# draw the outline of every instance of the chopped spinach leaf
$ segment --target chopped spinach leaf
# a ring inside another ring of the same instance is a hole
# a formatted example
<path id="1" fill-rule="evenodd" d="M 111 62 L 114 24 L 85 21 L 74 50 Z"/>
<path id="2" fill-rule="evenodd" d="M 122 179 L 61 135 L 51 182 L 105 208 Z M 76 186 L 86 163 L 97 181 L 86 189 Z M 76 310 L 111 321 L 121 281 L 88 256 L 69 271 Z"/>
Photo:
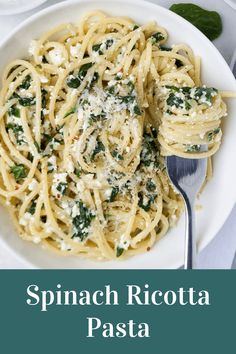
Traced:
<path id="1" fill-rule="evenodd" d="M 98 72 L 94 72 L 94 73 L 91 83 L 93 84 L 97 82 L 99 78 L 99 76 Z"/>
<path id="2" fill-rule="evenodd" d="M 217 93 L 218 92 L 215 88 L 199 87 L 194 88 L 188 87 L 183 87 L 181 88 L 173 86 L 168 86 L 164 86 L 171 91 L 167 99 L 167 105 L 172 106 L 176 106 L 174 107 L 188 110 L 191 109 L 192 105 L 190 104 L 189 100 L 194 100 L 199 104 L 206 104 L 210 106 L 212 103 L 213 98 Z M 183 94 L 181 96 L 174 94 L 177 93 Z"/>
<path id="3" fill-rule="evenodd" d="M 20 112 L 19 108 L 18 108 L 14 105 L 10 107 L 8 111 L 8 113 L 10 116 L 14 116 L 18 118 L 20 117 Z"/>
<path id="4" fill-rule="evenodd" d="M 118 194 L 119 192 L 119 187 L 116 186 L 112 188 L 111 194 L 109 200 L 109 202 L 113 202 Z"/>
<path id="5" fill-rule="evenodd" d="M 204 87 L 197 87 L 196 89 L 195 87 L 194 99 L 201 101 L 203 97 L 207 102 L 211 102 L 213 97 L 217 94 L 218 90 L 214 88 L 208 87 L 210 88 Z"/>
<path id="6" fill-rule="evenodd" d="M 26 173 L 25 166 L 22 164 L 17 164 L 11 167 L 11 172 L 14 176 L 14 177 L 17 182 L 26 177 Z"/>
<path id="7" fill-rule="evenodd" d="M 221 129 L 219 128 L 217 128 L 213 130 L 208 133 L 207 136 L 208 141 L 211 142 L 212 140 L 215 136 L 216 135 L 220 132 Z"/>
<path id="8" fill-rule="evenodd" d="M 119 257 L 123 254 L 124 250 L 124 248 L 117 246 L 116 251 L 116 257 L 118 258 Z"/>
<path id="9" fill-rule="evenodd" d="M 22 133 L 23 133 L 23 127 L 20 125 L 15 124 L 11 123 L 8 123 L 6 127 L 7 131 L 11 129 L 13 132 L 14 133 L 17 144 L 21 145 L 21 144 L 25 143 L 24 137 Z"/>
<path id="10" fill-rule="evenodd" d="M 151 126 L 151 131 L 154 138 L 156 139 L 158 134 L 157 133 L 157 129 L 155 127 Z"/>
<path id="11" fill-rule="evenodd" d="M 115 77 L 114 76 L 114 80 L 118 81 L 121 80 L 122 76 L 122 74 L 121 73 L 117 73 Z"/>
<path id="12" fill-rule="evenodd" d="M 31 163 L 33 161 L 34 157 L 30 152 L 28 152 L 27 157 L 27 158 Z"/>
<path id="13" fill-rule="evenodd" d="M 151 206 L 154 202 L 156 197 L 156 194 L 151 194 L 145 195 L 141 192 L 139 192 L 138 195 L 139 200 L 138 202 L 138 206 L 142 208 L 143 210 L 148 211 L 150 210 Z"/>
<path id="14" fill-rule="evenodd" d="M 159 47 L 161 51 L 172 51 L 172 48 L 161 45 Z"/>
<path id="15" fill-rule="evenodd" d="M 36 103 L 35 98 L 36 97 L 24 97 L 18 96 L 20 95 L 15 92 L 14 92 L 12 96 L 9 98 L 12 99 L 17 98 L 20 105 L 25 106 L 30 106 L 35 104 Z"/>
<path id="16" fill-rule="evenodd" d="M 17 98 L 18 100 L 19 96 L 15 91 L 10 98 L 9 99 L 9 100 Z"/>
<path id="17" fill-rule="evenodd" d="M 76 202 L 76 203 L 79 209 L 79 214 L 73 218 L 72 222 L 73 226 L 73 234 L 72 238 L 79 238 L 81 242 L 82 241 L 85 240 L 88 235 L 89 231 L 88 229 L 90 226 L 92 221 L 95 217 L 94 213 L 88 208 L 84 205 L 82 201 L 81 201 Z"/>
<path id="18" fill-rule="evenodd" d="M 93 161 L 98 154 L 103 151 L 105 151 L 105 148 L 102 142 L 101 141 L 97 141 L 97 143 L 93 152 L 91 156 L 91 161 Z"/>
<path id="19" fill-rule="evenodd" d="M 54 165 L 49 161 L 47 164 L 48 169 L 48 173 L 52 173 L 54 170 Z"/>
<path id="20" fill-rule="evenodd" d="M 161 32 L 157 32 L 153 34 L 152 34 L 151 38 L 153 46 L 154 45 L 155 45 L 159 43 L 161 41 L 165 39 L 165 38 Z"/>
<path id="21" fill-rule="evenodd" d="M 92 50 L 96 52 L 98 52 L 99 55 L 103 55 L 104 54 L 101 48 L 102 46 L 104 49 L 104 47 L 103 43 L 99 43 L 101 44 L 97 44 L 93 45 Z M 105 43 L 105 48 L 107 50 L 111 47 L 114 42 L 114 40 L 112 39 L 107 39 Z"/>
<path id="22" fill-rule="evenodd" d="M 107 91 L 109 95 L 114 95 L 115 93 L 115 86 L 109 86 L 106 88 L 106 92 Z"/>
<path id="23" fill-rule="evenodd" d="M 138 105 L 135 105 L 134 108 L 134 113 L 137 115 L 142 115 L 142 113 Z"/>
<path id="24" fill-rule="evenodd" d="M 117 96 L 117 99 L 122 103 L 127 103 L 125 104 L 133 103 L 135 99 L 135 96 L 129 95 L 125 95 L 127 96 Z"/>
<path id="25" fill-rule="evenodd" d="M 27 211 L 32 215 L 34 215 L 36 208 L 36 202 L 34 201 L 33 200 L 30 206 Z"/>
<path id="26" fill-rule="evenodd" d="M 127 84 L 127 85 L 129 89 L 129 93 L 132 93 L 135 87 L 133 81 L 129 81 Z"/>
<path id="27" fill-rule="evenodd" d="M 27 75 L 24 79 L 19 87 L 20 89 L 24 89 L 26 90 L 30 87 L 31 83 L 31 76 L 29 75 Z"/>
<path id="28" fill-rule="evenodd" d="M 177 68 L 179 68 L 183 66 L 184 65 L 182 61 L 178 59 L 176 59 L 175 64 Z"/>
<path id="29" fill-rule="evenodd" d="M 48 63 L 48 59 L 47 61 L 45 54 L 44 56 L 43 54 L 42 61 L 44 64 Z"/>
<path id="30" fill-rule="evenodd" d="M 40 217 L 41 221 L 44 223 L 48 222 L 47 221 L 47 217 L 48 216 L 44 215 Z"/>
<path id="31" fill-rule="evenodd" d="M 158 150 L 156 145 L 154 139 L 150 133 L 144 132 L 143 137 L 142 150 L 140 156 L 140 163 L 147 167 L 153 165 L 154 168 L 158 168 L 159 167 L 159 163 L 157 160 Z"/>
<path id="32" fill-rule="evenodd" d="M 72 114 L 76 112 L 77 108 L 75 105 L 74 107 L 73 107 L 65 114 L 64 118 L 65 118 Z"/>
<path id="33" fill-rule="evenodd" d="M 51 142 L 53 138 L 54 137 L 48 134 L 44 133 L 43 132 L 41 143 L 41 149 L 44 150 L 45 150 L 47 146 L 49 143 L 50 142 Z"/>
<path id="34" fill-rule="evenodd" d="M 197 102 L 202 100 L 202 99 L 207 102 L 211 102 L 213 97 L 218 93 L 218 90 L 214 88 L 210 87 L 198 87 L 194 88 L 188 87 L 184 87 L 178 88 L 180 87 L 166 85 L 165 87 L 171 91 L 174 92 L 179 92 L 184 94 L 186 99 L 193 99 L 197 101 Z"/>
<path id="35" fill-rule="evenodd" d="M 67 188 L 68 184 L 67 186 L 67 183 L 63 182 L 61 182 L 57 185 L 56 189 L 63 195 L 65 195 Z"/>
<path id="36" fill-rule="evenodd" d="M 123 156 L 120 154 L 119 153 L 117 149 L 113 150 L 111 153 L 112 157 L 113 157 L 117 160 L 124 160 Z"/>
<path id="37" fill-rule="evenodd" d="M 79 87 L 81 83 L 81 80 L 77 77 L 70 77 L 67 79 L 67 83 L 68 87 L 73 88 L 75 89 Z"/>
<path id="38" fill-rule="evenodd" d="M 94 64 L 95 63 L 90 62 L 90 63 L 83 64 L 80 68 L 77 76 L 72 75 L 67 79 L 67 83 L 68 87 L 73 88 L 77 88 L 79 87 L 81 83 L 84 79 L 88 71 Z"/>
<path id="39" fill-rule="evenodd" d="M 152 192 L 156 190 L 156 186 L 154 182 L 153 183 L 152 179 L 149 178 L 146 184 L 146 187 L 147 191 Z"/>
<path id="40" fill-rule="evenodd" d="M 38 141 L 34 141 L 34 144 L 38 153 L 42 152 L 41 151 L 40 145 L 36 142 Z"/>
<path id="41" fill-rule="evenodd" d="M 167 85 L 165 87 L 170 90 L 175 92 L 179 92 L 180 90 L 181 89 L 175 86 Z"/>
<path id="42" fill-rule="evenodd" d="M 75 168 L 74 173 L 77 177 L 80 177 L 81 175 L 82 170 L 79 168 Z"/>
<path id="43" fill-rule="evenodd" d="M 46 95 L 47 97 L 47 91 L 44 89 L 42 89 L 41 92 L 42 107 L 44 110 L 46 107 L 47 99 Z"/>
<path id="44" fill-rule="evenodd" d="M 92 46 L 92 50 L 95 52 L 98 52 L 101 56 L 103 53 L 100 49 L 102 44 L 100 43 L 101 44 L 96 44 Z"/>
<path id="45" fill-rule="evenodd" d="M 114 41 L 113 39 L 107 39 L 106 42 L 106 49 L 108 49 L 113 45 Z"/>
<path id="46" fill-rule="evenodd" d="M 19 97 L 19 104 L 25 107 L 35 105 L 36 101 L 35 102 L 35 97 Z"/>
<path id="47" fill-rule="evenodd" d="M 80 69 L 78 74 L 80 78 L 80 79 L 84 79 L 85 75 L 86 77 L 87 71 L 95 64 L 91 62 L 88 63 L 84 64 L 80 67 Z"/>
<path id="48" fill-rule="evenodd" d="M 186 145 L 186 147 L 185 151 L 188 152 L 199 152 L 201 147 L 200 145 Z"/>
<path id="49" fill-rule="evenodd" d="M 106 119 L 106 113 L 102 111 L 100 114 L 96 115 L 92 113 L 89 118 L 89 123 L 92 124 L 94 122 L 98 122 L 103 120 Z"/>
<path id="50" fill-rule="evenodd" d="M 167 102 L 166 100 L 168 106 L 175 106 L 177 108 L 184 108 L 184 100 L 181 98 L 176 96 L 175 94 L 171 93 L 170 93 L 169 97 L 167 98 Z"/>

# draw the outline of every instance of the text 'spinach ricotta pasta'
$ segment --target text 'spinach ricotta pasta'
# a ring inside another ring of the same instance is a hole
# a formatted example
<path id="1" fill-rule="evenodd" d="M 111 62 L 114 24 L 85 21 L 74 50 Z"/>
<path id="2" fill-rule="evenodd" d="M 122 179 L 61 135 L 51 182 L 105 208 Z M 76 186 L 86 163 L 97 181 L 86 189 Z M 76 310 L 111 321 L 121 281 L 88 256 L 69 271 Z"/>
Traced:
<path id="1" fill-rule="evenodd" d="M 126 257 L 150 250 L 156 241 L 161 238 L 180 216 L 182 208 L 181 199 L 172 189 L 165 170 L 164 156 L 171 154 L 190 157 L 211 157 L 219 147 L 222 133 L 220 128 L 221 118 L 226 115 L 226 105 L 217 89 L 200 85 L 200 61 L 187 45 L 166 46 L 167 31 L 154 22 L 139 26 L 129 19 L 120 17 L 107 17 L 104 13 L 97 12 L 86 15 L 78 25 L 67 24 L 58 26 L 30 43 L 29 60 L 15 60 L 8 65 L 3 75 L 0 99 L 1 114 L 0 131 L 0 191 L 2 203 L 7 206 L 14 220 L 19 234 L 23 239 L 39 243 L 62 255 L 78 255 L 100 260 Z M 201 143 L 208 145 L 208 152 L 199 152 Z"/>

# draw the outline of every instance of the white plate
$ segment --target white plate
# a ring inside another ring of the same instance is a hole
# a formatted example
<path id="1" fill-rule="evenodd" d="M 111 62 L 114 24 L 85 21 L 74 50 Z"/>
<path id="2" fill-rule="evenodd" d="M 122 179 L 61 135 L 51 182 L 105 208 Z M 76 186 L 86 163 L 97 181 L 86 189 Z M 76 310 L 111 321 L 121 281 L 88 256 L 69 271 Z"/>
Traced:
<path id="1" fill-rule="evenodd" d="M 236 10 L 236 0 L 224 0 L 226 3 L 234 9 Z"/>
<path id="2" fill-rule="evenodd" d="M 0 0 L 0 15 L 10 15 L 22 13 L 33 9 L 38 6 L 46 2 L 48 0 Z"/>
<path id="3" fill-rule="evenodd" d="M 30 18 L 17 28 L 0 47 L 0 75 L 4 66 L 12 59 L 26 56 L 30 40 L 38 37 L 45 31 L 60 23 L 67 22 L 77 22 L 84 13 L 91 10 L 100 9 L 112 15 L 122 15 L 131 17 L 138 23 L 143 23 L 154 19 L 169 32 L 171 44 L 184 42 L 190 45 L 196 54 L 202 56 L 203 76 L 204 83 L 225 90 L 236 90 L 235 80 L 226 62 L 211 42 L 200 32 L 185 20 L 173 13 L 161 7 L 147 2 L 127 0 L 96 0 L 83 0 L 81 1 L 67 1 L 48 8 Z M 99 263 L 77 258 L 69 258 L 60 257 L 42 249 L 38 246 L 21 240 L 16 234 L 6 211 L 0 211 L 0 240 L 5 244 L 26 264 L 30 267 L 51 268 L 95 268 L 99 269 L 110 268 L 116 269 L 121 268 L 176 268 L 182 265 L 183 261 L 184 241 L 184 218 L 180 220 L 177 227 L 170 231 L 150 252 L 130 259 L 124 262 L 115 261 Z M 228 107 L 229 115 L 225 120 L 223 143 L 219 152 L 214 159 L 214 177 L 205 189 L 200 199 L 203 209 L 197 213 L 198 244 L 200 251 L 212 240 L 226 220 L 236 200 L 236 137 L 236 100 L 228 100 Z"/>

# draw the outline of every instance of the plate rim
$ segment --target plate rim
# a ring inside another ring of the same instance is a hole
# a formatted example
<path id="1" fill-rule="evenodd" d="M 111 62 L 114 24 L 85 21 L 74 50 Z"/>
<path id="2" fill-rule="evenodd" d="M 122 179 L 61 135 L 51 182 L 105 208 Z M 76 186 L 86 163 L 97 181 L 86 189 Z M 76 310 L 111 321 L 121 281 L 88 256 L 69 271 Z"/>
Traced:
<path id="1" fill-rule="evenodd" d="M 31 0 L 31 1 L 22 5 L 18 4 L 18 6 L 12 6 L 15 4 L 9 4 L 8 7 L 9 8 L 3 9 L 0 8 L 0 14 L 1 16 L 5 16 L 16 15 L 21 14 L 25 12 L 30 11 L 43 4 L 49 0 Z M 29 19 L 31 17 L 30 15 Z M 25 21 L 21 22 L 22 23 Z M 11 34 L 11 31 L 10 32 Z"/>

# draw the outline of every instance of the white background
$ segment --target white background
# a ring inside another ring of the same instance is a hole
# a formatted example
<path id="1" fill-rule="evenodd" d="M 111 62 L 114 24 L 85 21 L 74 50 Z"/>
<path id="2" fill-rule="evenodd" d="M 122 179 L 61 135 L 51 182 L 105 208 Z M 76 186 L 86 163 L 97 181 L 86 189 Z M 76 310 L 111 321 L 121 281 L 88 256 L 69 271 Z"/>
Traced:
<path id="1" fill-rule="evenodd" d="M 227 269 L 231 268 L 232 263 L 236 249 L 236 207 L 234 207 L 230 216 L 220 231 L 212 242 L 203 250 L 199 256 L 199 264 L 201 269 L 212 269 L 214 268 Z M 230 63 L 234 50 L 236 47 L 236 12 L 223 1 L 225 0 L 191 0 L 195 3 L 210 10 L 215 10 L 220 13 L 223 21 L 223 33 L 214 43 L 225 58 L 228 63 Z M 55 0 L 49 0 L 43 5 L 32 11 L 26 13 L 13 16 L 0 16 L 0 41 L 4 39 L 11 31 L 14 27 L 32 14 L 47 6 L 60 2 Z M 0 268 L 25 268 L 10 252 L 4 248 L 0 250 Z M 172 3 L 184 2 L 188 3 L 192 1 L 188 0 L 149 0 L 153 2 L 168 8 Z M 236 163 L 233 160 L 232 163 Z"/>

